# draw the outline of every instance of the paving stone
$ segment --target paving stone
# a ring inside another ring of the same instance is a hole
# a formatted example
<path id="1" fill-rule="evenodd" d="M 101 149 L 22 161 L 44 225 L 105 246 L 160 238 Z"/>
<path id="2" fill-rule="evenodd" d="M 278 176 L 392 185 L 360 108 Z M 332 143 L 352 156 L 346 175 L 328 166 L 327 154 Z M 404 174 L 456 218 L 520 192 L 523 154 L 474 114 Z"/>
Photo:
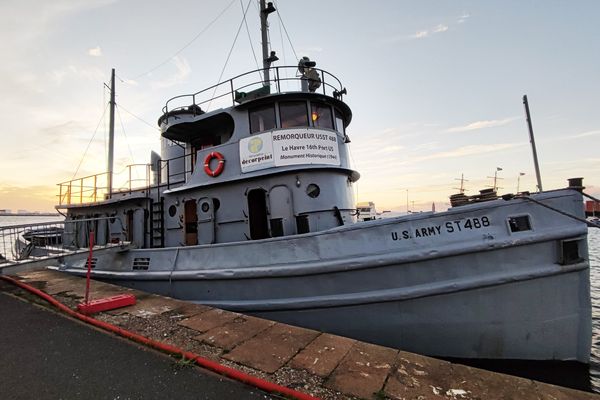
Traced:
<path id="1" fill-rule="evenodd" d="M 290 363 L 290 367 L 298 369 L 303 369 L 313 374 L 324 378 L 330 375 L 350 349 L 356 341 L 348 338 L 326 334 L 321 334 L 312 342 L 292 359 Z"/>
<path id="2" fill-rule="evenodd" d="M 149 296 L 149 297 L 138 299 L 135 305 L 122 308 L 117 310 L 113 310 L 110 314 L 119 315 L 126 313 L 143 318 L 150 318 L 156 315 L 170 311 L 176 308 L 179 303 L 175 300 L 158 296 Z"/>
<path id="3" fill-rule="evenodd" d="M 179 304 L 173 311 L 186 317 L 190 317 L 209 311 L 214 309 L 208 306 L 180 301 Z"/>
<path id="4" fill-rule="evenodd" d="M 203 342 L 226 350 L 230 350 L 241 343 L 255 336 L 259 333 L 272 326 L 275 322 L 249 316 L 244 316 L 240 315 L 224 325 L 211 329 L 205 333 L 194 338 L 195 339 Z"/>
<path id="5" fill-rule="evenodd" d="M 392 399 L 421 400 L 438 399 L 447 399 L 446 392 L 459 394 L 463 392 L 451 392 L 451 382 L 452 364 L 448 362 L 414 354 L 400 351 L 395 362 L 395 367 L 389 376 L 384 391 L 387 396 Z"/>
<path id="6" fill-rule="evenodd" d="M 301 349 L 311 342 L 320 333 L 310 330 L 278 323 L 251 339 L 234 348 L 231 352 L 223 356 L 226 359 L 269 373 L 273 373 L 284 365 Z"/>
<path id="7" fill-rule="evenodd" d="M 217 309 L 211 309 L 211 310 L 181 321 L 178 324 L 197 331 L 200 332 L 205 332 L 234 320 L 235 318 L 240 316 L 240 314 L 228 311 Z"/>
<path id="8" fill-rule="evenodd" d="M 328 387 L 346 394 L 369 399 L 373 398 L 374 394 L 380 392 L 384 385 L 386 378 L 391 371 L 397 355 L 398 351 L 393 349 L 367 343 L 357 342 L 327 380 L 325 384 Z"/>

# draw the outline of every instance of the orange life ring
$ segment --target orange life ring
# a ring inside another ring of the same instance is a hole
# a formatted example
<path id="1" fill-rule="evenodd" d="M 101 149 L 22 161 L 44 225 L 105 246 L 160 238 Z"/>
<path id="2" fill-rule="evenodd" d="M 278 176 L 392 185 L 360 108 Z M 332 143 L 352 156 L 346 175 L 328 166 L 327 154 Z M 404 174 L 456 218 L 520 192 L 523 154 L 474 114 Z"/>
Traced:
<path id="1" fill-rule="evenodd" d="M 205 157 L 204 162 L 204 170 L 206 174 L 212 177 L 217 177 L 223 172 L 225 164 L 225 160 L 222 154 L 218 152 L 211 152 Z M 213 171 L 210 167 L 210 163 L 214 159 L 218 159 L 218 164 L 217 166 Z"/>

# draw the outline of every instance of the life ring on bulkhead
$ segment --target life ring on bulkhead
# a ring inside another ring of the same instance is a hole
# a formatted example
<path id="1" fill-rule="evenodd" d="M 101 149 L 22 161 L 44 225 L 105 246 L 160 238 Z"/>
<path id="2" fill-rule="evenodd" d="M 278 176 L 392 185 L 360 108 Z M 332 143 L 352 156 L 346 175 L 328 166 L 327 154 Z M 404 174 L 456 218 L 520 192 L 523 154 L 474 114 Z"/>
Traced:
<path id="1" fill-rule="evenodd" d="M 204 162 L 204 170 L 207 175 L 213 177 L 217 177 L 223 172 L 225 164 L 225 160 L 222 154 L 218 152 L 211 152 L 205 157 Z M 213 171 L 210 166 L 210 162 L 214 159 L 218 159 L 218 164 L 217 166 Z"/>

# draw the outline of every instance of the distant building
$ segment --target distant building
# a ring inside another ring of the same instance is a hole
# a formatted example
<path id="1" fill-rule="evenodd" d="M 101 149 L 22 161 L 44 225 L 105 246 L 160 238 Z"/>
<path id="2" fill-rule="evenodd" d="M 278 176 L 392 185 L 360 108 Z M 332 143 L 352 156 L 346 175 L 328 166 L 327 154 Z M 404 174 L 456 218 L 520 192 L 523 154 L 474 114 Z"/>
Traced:
<path id="1" fill-rule="evenodd" d="M 586 216 L 600 216 L 600 202 L 591 200 L 589 200 L 585 202 L 585 212 Z"/>
<path id="2" fill-rule="evenodd" d="M 21 209 L 17 211 L 17 214 L 26 214 L 30 212 L 27 210 L 23 210 Z"/>
<path id="3" fill-rule="evenodd" d="M 0 214 L 11 214 L 11 211 L 13 210 L 9 209 L 0 209 Z"/>

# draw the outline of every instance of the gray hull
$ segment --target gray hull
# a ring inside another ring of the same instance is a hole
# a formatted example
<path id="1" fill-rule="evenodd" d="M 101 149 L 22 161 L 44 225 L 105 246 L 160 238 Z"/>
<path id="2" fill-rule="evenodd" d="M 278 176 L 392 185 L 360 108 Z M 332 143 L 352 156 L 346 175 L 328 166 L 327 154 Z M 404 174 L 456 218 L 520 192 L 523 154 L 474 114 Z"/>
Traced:
<path id="1" fill-rule="evenodd" d="M 588 363 L 591 338 L 591 311 L 589 291 L 589 268 L 586 239 L 587 227 L 582 223 L 526 200 L 498 200 L 453 209 L 442 213 L 427 213 L 355 224 L 320 232 L 281 238 L 203 246 L 132 250 L 120 253 L 98 254 L 93 277 L 145 290 L 380 344 L 434 356 L 542 360 L 575 360 Z M 577 216 L 582 214 L 580 194 L 569 189 L 539 194 L 537 200 Z M 61 269 L 78 274 L 84 272 L 84 260 L 65 259 Z M 515 228 L 514 218 L 527 218 L 528 224 Z"/>

